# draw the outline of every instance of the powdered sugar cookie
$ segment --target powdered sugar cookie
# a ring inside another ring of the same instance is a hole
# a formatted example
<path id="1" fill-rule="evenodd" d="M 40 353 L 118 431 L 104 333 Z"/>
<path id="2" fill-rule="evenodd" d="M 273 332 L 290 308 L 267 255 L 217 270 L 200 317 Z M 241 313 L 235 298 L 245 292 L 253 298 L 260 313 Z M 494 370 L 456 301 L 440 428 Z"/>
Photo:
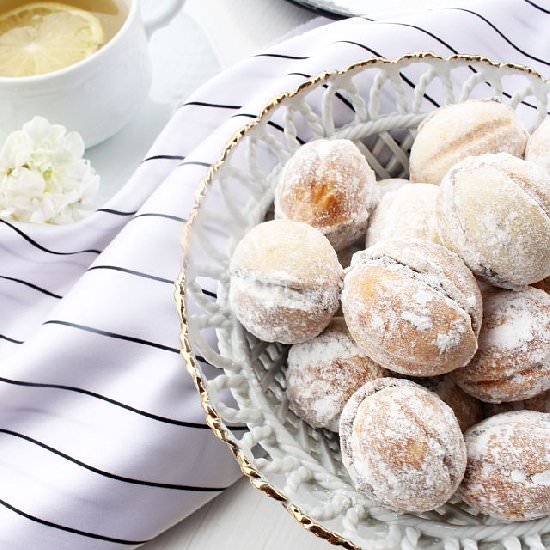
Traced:
<path id="1" fill-rule="evenodd" d="M 528 140 L 525 153 L 525 159 L 534 162 L 539 165 L 550 174 L 550 117 L 547 117 L 543 123 L 535 130 Z"/>
<path id="2" fill-rule="evenodd" d="M 452 377 L 466 392 L 483 401 L 495 403 L 528 399 L 540 394 L 550 388 L 550 296 L 541 290 L 528 287 L 520 291 L 502 290 L 485 294 L 483 304 L 483 322 L 478 341 L 478 351 L 470 363 L 466 366 L 453 372 Z"/>
<path id="3" fill-rule="evenodd" d="M 387 371 L 375 363 L 353 341 L 342 318 L 335 318 L 323 333 L 307 342 L 293 345 L 288 354 L 286 375 L 287 391 L 291 409 L 312 426 L 318 428 L 326 428 L 337 432 L 341 412 L 345 404 L 354 392 L 367 381 L 390 375 Z"/>
<path id="4" fill-rule="evenodd" d="M 491 100 L 470 100 L 465 102 L 446 106 L 438 109 L 425 119 L 420 126 L 410 154 L 410 181 L 439 184 L 450 168 L 467 157 L 490 153 L 504 152 L 519 157 L 523 156 L 528 136 L 526 131 L 517 118 L 513 109 L 501 103 Z"/>
<path id="5" fill-rule="evenodd" d="M 370 498 L 391 509 L 401 512 L 422 512 L 439 507 L 451 497 L 462 480 L 466 464 L 466 454 L 463 436 L 453 412 L 437 395 L 410 381 L 390 378 L 381 378 L 367 383 L 354 394 L 343 410 L 340 425 L 340 438 L 344 464 L 357 489 L 366 493 Z"/>
<path id="6" fill-rule="evenodd" d="M 248 232 L 236 247 L 230 263 L 230 304 L 235 315 L 248 331 L 264 341 L 289 344 L 306 341 L 320 333 L 328 324 L 339 306 L 339 298 L 343 272 L 334 250 L 327 239 L 317 230 L 304 223 L 281 220 L 275 220 L 258 225 Z"/>
<path id="7" fill-rule="evenodd" d="M 471 428 L 465 435 L 468 463 L 463 482 L 458 491 L 458 495 L 466 502 L 483 513 L 501 519 L 521 521 L 538 519 L 550 515 L 550 414 L 530 411 L 503 413 L 492 417 Z"/>
<path id="8" fill-rule="evenodd" d="M 406 179 L 396 178 L 387 178 L 389 179 L 377 180 L 375 187 L 377 196 L 379 201 L 386 194 L 390 192 L 396 191 L 405 185 L 409 185 L 410 181 Z"/>
<path id="9" fill-rule="evenodd" d="M 356 146 L 350 140 L 328 140 L 322 139 L 307 143 L 298 149 L 287 163 L 282 173 L 275 195 L 275 218 L 305 222 L 318 229 L 326 236 L 337 250 L 343 249 L 359 238 L 365 231 L 370 210 L 374 207 L 375 197 L 375 175 L 365 159 Z"/>
<path id="10" fill-rule="evenodd" d="M 384 239 L 403 238 L 417 238 L 439 243 L 436 208 L 439 191 L 439 186 L 418 183 L 401 186 L 396 190 L 384 194 L 373 213 L 367 230 L 366 245 L 368 247 Z"/>
<path id="11" fill-rule="evenodd" d="M 483 403 L 465 392 L 455 383 L 449 375 L 445 375 L 431 378 L 417 378 L 418 383 L 435 393 L 452 409 L 457 419 L 463 433 L 473 425 L 479 423 L 484 417 Z"/>
<path id="12" fill-rule="evenodd" d="M 382 241 L 364 251 L 355 254 L 345 276 L 342 297 L 342 307 L 348 328 L 355 341 L 374 360 L 384 367 L 396 372 L 413 376 L 432 376 L 449 372 L 468 363 L 477 349 L 477 337 L 481 324 L 481 296 L 474 277 L 457 255 L 436 244 L 416 239 Z"/>
<path id="13" fill-rule="evenodd" d="M 550 175 L 537 165 L 506 154 L 473 156 L 454 166 L 444 178 L 438 203 L 440 237 L 443 244 L 460 255 L 475 274 L 496 286 L 515 289 L 541 280 L 550 275 Z"/>

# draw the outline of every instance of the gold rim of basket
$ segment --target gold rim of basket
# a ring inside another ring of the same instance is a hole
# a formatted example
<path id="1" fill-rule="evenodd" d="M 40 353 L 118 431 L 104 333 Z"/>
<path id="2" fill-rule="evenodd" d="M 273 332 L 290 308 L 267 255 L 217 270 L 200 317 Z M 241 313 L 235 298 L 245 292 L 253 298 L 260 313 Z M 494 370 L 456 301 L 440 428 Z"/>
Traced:
<path id="1" fill-rule="evenodd" d="M 431 52 L 415 52 L 392 60 L 382 57 L 374 57 L 354 63 L 343 69 L 323 72 L 306 80 L 292 91 L 283 93 L 269 101 L 254 120 L 235 133 L 227 142 L 219 158 L 209 169 L 205 177 L 201 179 L 195 194 L 195 202 L 183 231 L 182 242 L 183 254 L 182 269 L 177 279 L 175 296 L 180 322 L 181 354 L 199 394 L 202 407 L 205 412 L 207 424 L 218 438 L 229 446 L 242 472 L 254 487 L 283 505 L 294 520 L 306 530 L 336 546 L 340 546 L 348 550 L 365 550 L 341 535 L 327 528 L 303 512 L 301 508 L 291 503 L 286 495 L 272 485 L 250 461 L 232 439 L 232 435 L 215 408 L 210 402 L 207 389 L 197 367 L 189 340 L 187 317 L 184 294 L 185 280 L 185 272 L 188 256 L 190 231 L 209 185 L 231 152 L 250 130 L 260 124 L 267 115 L 284 101 L 297 95 L 321 82 L 357 69 L 376 64 L 393 65 L 412 59 L 428 59 L 442 61 L 460 61 L 485 63 L 499 69 L 506 68 L 520 71 L 545 81 L 542 75 L 528 66 L 511 63 L 498 63 L 484 56 L 464 55 L 453 55 L 445 58 Z"/>

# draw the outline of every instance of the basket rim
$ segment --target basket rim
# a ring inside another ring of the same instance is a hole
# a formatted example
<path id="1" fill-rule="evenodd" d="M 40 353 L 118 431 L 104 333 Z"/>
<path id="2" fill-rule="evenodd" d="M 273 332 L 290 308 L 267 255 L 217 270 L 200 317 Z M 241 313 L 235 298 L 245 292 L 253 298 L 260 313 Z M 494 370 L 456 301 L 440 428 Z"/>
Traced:
<path id="1" fill-rule="evenodd" d="M 294 97 L 321 82 L 372 65 L 397 65 L 407 60 L 423 59 L 447 62 L 459 61 L 484 63 L 498 69 L 512 69 L 532 76 L 544 83 L 550 83 L 550 78 L 546 79 L 542 74 L 531 67 L 523 64 L 497 62 L 485 56 L 458 54 L 445 57 L 426 50 L 402 55 L 393 59 L 377 56 L 359 61 L 340 69 L 322 72 L 312 76 L 293 89 L 276 96 L 266 103 L 254 120 L 244 126 L 227 140 L 218 159 L 209 168 L 205 176 L 201 179 L 195 192 L 194 203 L 182 233 L 181 245 L 183 251 L 181 269 L 175 284 L 175 298 L 180 324 L 180 354 L 193 381 L 200 398 L 201 405 L 205 413 L 206 422 L 216 437 L 229 447 L 242 473 L 249 481 L 252 486 L 269 497 L 281 503 L 295 522 L 311 533 L 335 546 L 339 546 L 349 550 L 369 550 L 364 547 L 358 546 L 346 537 L 326 527 L 308 515 L 298 506 L 292 503 L 284 493 L 272 485 L 244 454 L 236 443 L 232 434 L 209 399 L 208 391 L 193 354 L 189 336 L 185 288 L 185 275 L 189 259 L 189 246 L 190 234 L 209 187 L 231 152 L 251 130 L 261 124 L 268 115 L 286 100 Z"/>

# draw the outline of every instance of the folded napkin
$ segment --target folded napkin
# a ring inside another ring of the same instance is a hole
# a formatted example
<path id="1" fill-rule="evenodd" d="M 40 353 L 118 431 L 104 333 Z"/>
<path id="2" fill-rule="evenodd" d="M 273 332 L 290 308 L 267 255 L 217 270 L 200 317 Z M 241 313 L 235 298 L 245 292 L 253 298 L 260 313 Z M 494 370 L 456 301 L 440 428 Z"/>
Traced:
<path id="1" fill-rule="evenodd" d="M 430 50 L 445 56 L 456 53 L 481 54 L 495 59 L 530 65 L 545 75 L 550 75 L 550 2 L 546 0 L 479 0 L 458 8 L 424 12 L 383 22 L 354 19 L 328 24 L 278 45 L 243 62 L 209 82 L 178 109 L 126 186 L 107 204 L 84 221 L 58 228 L 0 221 L 0 549 L 78 550 L 132 548 L 150 539 L 190 513 L 237 479 L 239 473 L 228 451 L 208 430 L 194 389 L 179 354 L 179 327 L 173 295 L 181 260 L 180 237 L 197 185 L 235 131 L 250 122 L 272 96 L 294 88 L 312 74 L 345 66 L 376 54 L 392 58 L 411 51 Z"/>

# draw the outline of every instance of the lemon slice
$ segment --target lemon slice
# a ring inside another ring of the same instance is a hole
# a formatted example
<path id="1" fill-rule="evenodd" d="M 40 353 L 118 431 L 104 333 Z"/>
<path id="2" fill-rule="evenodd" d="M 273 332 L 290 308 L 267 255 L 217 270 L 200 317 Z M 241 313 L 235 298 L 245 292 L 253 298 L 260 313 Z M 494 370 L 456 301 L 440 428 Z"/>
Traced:
<path id="1" fill-rule="evenodd" d="M 73 64 L 86 58 L 100 48 L 104 41 L 103 27 L 97 17 L 91 13 L 65 4 L 54 2 L 34 2 L 12 10 L 0 16 L 0 76 L 28 76 L 49 73 Z"/>

